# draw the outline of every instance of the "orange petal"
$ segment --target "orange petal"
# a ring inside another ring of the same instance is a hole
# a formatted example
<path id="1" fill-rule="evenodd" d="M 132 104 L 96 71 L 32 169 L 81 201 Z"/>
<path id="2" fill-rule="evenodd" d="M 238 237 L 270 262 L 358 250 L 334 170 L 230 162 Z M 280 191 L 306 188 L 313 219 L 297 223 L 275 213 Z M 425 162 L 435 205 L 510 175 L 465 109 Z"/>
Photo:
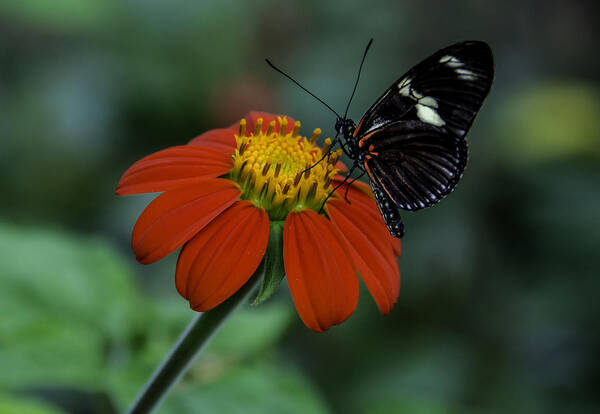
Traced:
<path id="1" fill-rule="evenodd" d="M 402 247 L 401 240 L 390 235 L 389 241 L 392 247 L 395 257 L 400 258 L 402 255 Z"/>
<path id="2" fill-rule="evenodd" d="M 258 117 L 263 119 L 262 127 L 262 131 L 266 133 L 269 123 L 274 120 L 276 123 L 275 129 L 279 131 L 281 127 L 279 122 L 278 117 L 282 117 L 285 115 L 277 115 L 259 111 L 251 111 L 243 117 L 247 120 L 247 124 L 246 131 L 254 131 Z M 287 122 L 286 133 L 290 132 L 293 129 L 295 120 L 287 115 Z"/>
<path id="3" fill-rule="evenodd" d="M 237 146 L 237 143 L 234 136 L 238 131 L 239 123 L 228 128 L 214 129 L 206 132 L 192 139 L 187 145 L 199 146 L 212 148 L 216 150 L 224 152 L 231 155 Z"/>
<path id="4" fill-rule="evenodd" d="M 385 237 L 387 229 L 383 224 L 376 221 L 365 211 L 359 208 L 350 209 L 344 199 L 335 199 L 328 204 L 328 212 L 332 222 L 346 241 L 353 259 L 364 282 L 375 300 L 380 311 L 384 314 L 390 312 L 398 297 L 400 285 L 400 276 L 393 250 Z"/>
<path id="5" fill-rule="evenodd" d="M 343 241 L 338 238 L 332 224 L 324 217 L 311 210 L 305 210 L 297 213 L 293 212 L 288 215 L 284 228 L 284 243 L 283 250 L 286 275 L 291 294 L 298 312 L 304 323 L 313 331 L 322 332 L 346 320 L 355 310 L 358 300 L 358 279 L 351 258 Z"/>
<path id="6" fill-rule="evenodd" d="M 199 179 L 192 184 L 175 188 L 165 192 L 152 201 L 141 214 L 134 228 L 132 238 L 132 246 L 138 261 L 144 264 L 152 263 L 165 257 L 186 242 L 224 210 L 234 203 L 239 197 L 241 193 L 237 186 L 230 180 L 218 179 Z"/>
<path id="7" fill-rule="evenodd" d="M 351 203 L 351 208 L 361 208 L 367 212 L 379 223 L 385 226 L 385 223 L 375 201 L 370 185 L 360 181 L 355 181 L 350 187 L 348 191 L 348 199 Z M 401 244 L 400 240 L 394 237 L 387 231 L 384 237 L 392 247 L 397 258 L 401 256 Z M 337 198 L 345 201 L 344 196 L 347 187 L 347 183 L 336 191 Z M 344 180 L 344 177 L 340 175 L 336 175 L 332 181 L 332 185 L 336 186 Z"/>
<path id="8" fill-rule="evenodd" d="M 365 196 L 370 199 L 374 200 L 374 196 L 370 185 L 361 181 L 354 181 L 350 187 L 349 194 L 355 193 L 359 196 Z M 342 175 L 335 175 L 332 181 L 332 185 L 338 185 L 346 178 Z M 336 192 L 340 197 L 343 197 L 345 189 L 347 185 L 346 183 L 345 185 L 339 188 Z"/>
<path id="9" fill-rule="evenodd" d="M 230 297 L 249 279 L 259 266 L 267 248 L 269 233 L 269 220 L 266 212 L 247 201 L 238 201 L 217 217 L 185 245 L 178 259 L 176 275 L 176 286 L 180 294 L 189 301 L 192 309 L 203 312 L 212 309 Z"/>
<path id="10" fill-rule="evenodd" d="M 215 178 L 228 172 L 233 167 L 231 154 L 209 147 L 201 147 L 185 145 L 172 147 L 152 154 L 143 158 L 132 165 L 122 176 L 116 190 L 116 194 L 125 195 L 154 192 L 161 192 L 193 181 L 199 178 Z"/>
<path id="11" fill-rule="evenodd" d="M 345 164 L 341 161 L 337 161 L 335 168 L 339 170 L 339 171 L 344 173 L 348 171 L 348 169 Z"/>

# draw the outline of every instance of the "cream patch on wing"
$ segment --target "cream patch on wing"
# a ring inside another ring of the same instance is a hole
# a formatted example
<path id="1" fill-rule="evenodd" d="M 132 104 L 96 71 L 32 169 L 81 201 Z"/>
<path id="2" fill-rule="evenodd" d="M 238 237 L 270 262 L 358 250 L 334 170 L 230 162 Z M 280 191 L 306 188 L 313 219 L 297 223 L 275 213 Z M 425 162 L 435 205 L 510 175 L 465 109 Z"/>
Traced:
<path id="1" fill-rule="evenodd" d="M 409 97 L 410 95 L 410 83 L 411 79 L 409 78 L 405 78 L 400 82 L 398 83 L 399 93 L 404 96 Z"/>
<path id="2" fill-rule="evenodd" d="M 437 101 L 433 97 L 427 96 L 419 99 L 418 100 L 416 105 L 417 115 L 420 120 L 431 125 L 437 126 L 439 127 L 445 125 L 446 122 L 441 118 L 437 111 L 438 105 Z"/>
<path id="3" fill-rule="evenodd" d="M 460 76 L 458 77 L 464 80 L 475 80 L 477 76 L 475 73 L 467 69 L 464 69 L 458 68 L 454 71 Z"/>
<path id="4" fill-rule="evenodd" d="M 441 63 L 453 68 L 457 68 L 465 65 L 464 64 L 463 62 L 462 62 L 457 58 L 453 56 L 449 55 L 446 55 L 439 59 L 439 63 Z"/>
<path id="5" fill-rule="evenodd" d="M 438 126 L 442 126 L 446 123 L 440 116 L 437 111 L 438 105 L 437 101 L 432 96 L 424 96 L 420 93 L 411 87 L 411 79 L 407 77 L 402 80 L 398 83 L 399 93 L 416 101 L 416 109 L 418 118 L 422 121 L 431 125 Z M 453 58 L 451 56 L 447 56 L 448 60 L 447 63 L 451 62 Z"/>

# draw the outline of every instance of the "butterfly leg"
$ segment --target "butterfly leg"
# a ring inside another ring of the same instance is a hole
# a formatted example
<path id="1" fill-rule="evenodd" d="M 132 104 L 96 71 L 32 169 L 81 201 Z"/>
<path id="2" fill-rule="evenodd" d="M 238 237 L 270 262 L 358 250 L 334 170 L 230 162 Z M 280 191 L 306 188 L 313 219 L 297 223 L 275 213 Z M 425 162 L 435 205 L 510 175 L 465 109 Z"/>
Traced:
<path id="1" fill-rule="evenodd" d="M 333 189 L 327 196 L 323 202 L 320 209 L 319 208 L 319 213 L 321 213 L 325 204 L 330 197 L 335 193 L 335 191 L 347 182 L 355 168 L 359 165 L 358 164 L 354 164 L 350 169 L 349 171 L 342 182 L 335 186 Z M 348 201 L 346 197 L 346 201 Z"/>
<path id="2" fill-rule="evenodd" d="M 345 155 L 352 159 L 356 158 L 352 155 L 351 149 L 350 151 L 348 144 L 346 142 L 342 142 L 340 146 L 342 149 Z"/>
<path id="3" fill-rule="evenodd" d="M 358 176 L 352 179 L 348 184 L 345 191 L 344 197 L 348 204 L 352 204 L 348 198 L 349 197 L 347 197 L 350 186 L 356 181 L 362 177 L 366 174 L 366 170 L 362 169 L 362 173 Z"/>
<path id="4" fill-rule="evenodd" d="M 303 173 L 304 173 L 310 170 L 316 166 L 320 163 L 331 154 L 331 150 L 339 141 L 338 134 L 336 134 L 329 148 L 323 155 L 319 160 L 309 167 L 304 170 Z"/>

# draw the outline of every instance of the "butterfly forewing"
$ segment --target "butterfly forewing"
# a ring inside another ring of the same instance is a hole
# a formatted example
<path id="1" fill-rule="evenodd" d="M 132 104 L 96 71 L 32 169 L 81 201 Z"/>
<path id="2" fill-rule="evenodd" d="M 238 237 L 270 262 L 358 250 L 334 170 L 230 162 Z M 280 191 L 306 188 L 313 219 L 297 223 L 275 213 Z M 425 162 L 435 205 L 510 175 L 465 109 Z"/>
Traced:
<path id="1" fill-rule="evenodd" d="M 492 51 L 486 43 L 478 41 L 469 41 L 455 44 L 440 50 L 415 66 L 390 86 L 384 93 L 369 109 L 362 118 L 354 132 L 355 139 L 364 136 L 371 131 L 382 127 L 401 118 L 411 118 L 423 121 L 418 115 L 417 106 L 418 98 L 422 96 L 420 106 L 422 118 L 428 119 L 426 115 L 432 113 L 423 109 L 433 102 L 422 98 L 429 97 L 434 98 L 438 106 L 436 111 L 443 121 L 451 127 L 458 122 L 461 130 L 456 130 L 457 135 L 465 135 L 489 90 L 494 76 Z"/>
<path id="2" fill-rule="evenodd" d="M 387 90 L 366 113 L 354 132 L 365 168 L 371 179 L 374 190 L 382 190 L 400 209 L 415 210 L 427 207 L 437 202 L 452 191 L 465 168 L 467 157 L 467 144 L 464 138 L 484 100 L 490 88 L 493 77 L 493 59 L 489 46 L 483 42 L 472 41 L 459 43 L 440 50 L 411 69 Z M 377 200 L 383 213 L 381 202 L 379 196 Z"/>

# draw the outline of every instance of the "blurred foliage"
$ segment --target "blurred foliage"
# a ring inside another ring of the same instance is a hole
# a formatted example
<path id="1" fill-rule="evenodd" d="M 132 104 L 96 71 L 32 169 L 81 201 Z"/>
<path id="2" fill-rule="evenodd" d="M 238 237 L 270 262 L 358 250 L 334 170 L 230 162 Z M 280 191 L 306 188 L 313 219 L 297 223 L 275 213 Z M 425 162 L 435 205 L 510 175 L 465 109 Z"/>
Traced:
<path id="1" fill-rule="evenodd" d="M 42 402 L 36 401 L 30 401 L 26 399 L 13 396 L 10 396 L 0 392 L 0 412 L 4 414 L 62 414 L 64 412 Z"/>
<path id="2" fill-rule="evenodd" d="M 600 312 L 597 303 L 600 233 L 600 123 L 600 59 L 596 53 L 598 1 L 468 1 L 427 3 L 416 1 L 281 2 L 262 0 L 254 2 L 127 0 L 0 1 L 0 313 L 0 413 L 111 413 L 125 409 L 193 315 L 173 287 L 174 257 L 148 267 L 135 264 L 129 245 L 131 227 L 151 196 L 118 199 L 112 195 L 119 176 L 134 160 L 166 146 L 184 143 L 207 129 L 229 125 L 251 109 L 286 113 L 302 121 L 304 133 L 318 126 L 331 136 L 334 117 L 315 101 L 263 64 L 267 56 L 338 110 L 346 105 L 362 49 L 370 37 L 375 37 L 350 114 L 356 119 L 406 69 L 438 48 L 465 38 L 489 41 L 495 53 L 497 75 L 492 91 L 469 135 L 470 163 L 455 193 L 434 208 L 404 216 L 407 232 L 403 245 L 401 296 L 392 314 L 382 318 L 364 288 L 355 316 L 327 334 L 315 335 L 301 324 L 284 287 L 261 307 L 247 307 L 232 318 L 161 407 L 159 412 L 257 412 L 562 413 L 587 413 L 599 410 L 600 336 L 596 328 Z"/>
<path id="3" fill-rule="evenodd" d="M 56 231 L 26 229 L 3 224 L 0 229 L 0 313 L 12 316 L 0 326 L 0 390 L 19 393 L 0 401 L 8 407 L 24 407 L 33 413 L 58 412 L 42 410 L 43 406 L 22 402 L 16 397 L 26 395 L 51 401 L 59 406 L 85 412 L 114 412 L 111 406 L 125 408 L 133 399 L 154 368 L 164 356 L 192 314 L 183 304 L 140 297 L 131 278 L 131 272 L 116 253 L 100 240 L 87 240 Z M 274 303 L 255 309 L 244 309 L 234 316 L 203 353 L 184 381 L 177 385 L 159 412 L 184 412 L 185 407 L 200 407 L 207 412 L 266 412 L 283 402 L 291 404 L 288 413 L 325 412 L 323 404 L 310 385 L 295 369 L 285 366 L 274 347 L 288 323 L 291 309 L 280 303 Z M 82 391 L 87 393 L 83 405 L 73 406 L 64 401 Z M 262 398 L 265 393 L 273 393 L 272 398 Z"/>
<path id="4" fill-rule="evenodd" d="M 504 138 L 503 142 L 507 147 L 507 152 L 515 159 L 520 159 L 524 162 L 549 161 L 556 159 L 567 159 L 573 157 L 592 157 L 597 159 L 600 155 L 600 124 L 597 119 L 600 114 L 600 95 L 591 84 L 573 84 L 562 82 L 547 84 L 537 84 L 516 94 L 506 101 L 506 111 L 501 111 L 504 127 L 499 132 Z"/>
<path id="5" fill-rule="evenodd" d="M 114 11 L 116 2 L 111 0 L 105 1 L 91 0 L 84 2 L 76 0 L 55 0 L 51 5 L 47 2 L 43 0 L 30 0 L 21 2 L 2 2 L 0 5 L 0 10 L 15 19 L 34 24 L 40 27 L 46 27 L 58 30 L 72 30 L 77 29 L 88 30 L 94 28 L 98 29 L 109 22 L 115 16 L 110 12 Z"/>

